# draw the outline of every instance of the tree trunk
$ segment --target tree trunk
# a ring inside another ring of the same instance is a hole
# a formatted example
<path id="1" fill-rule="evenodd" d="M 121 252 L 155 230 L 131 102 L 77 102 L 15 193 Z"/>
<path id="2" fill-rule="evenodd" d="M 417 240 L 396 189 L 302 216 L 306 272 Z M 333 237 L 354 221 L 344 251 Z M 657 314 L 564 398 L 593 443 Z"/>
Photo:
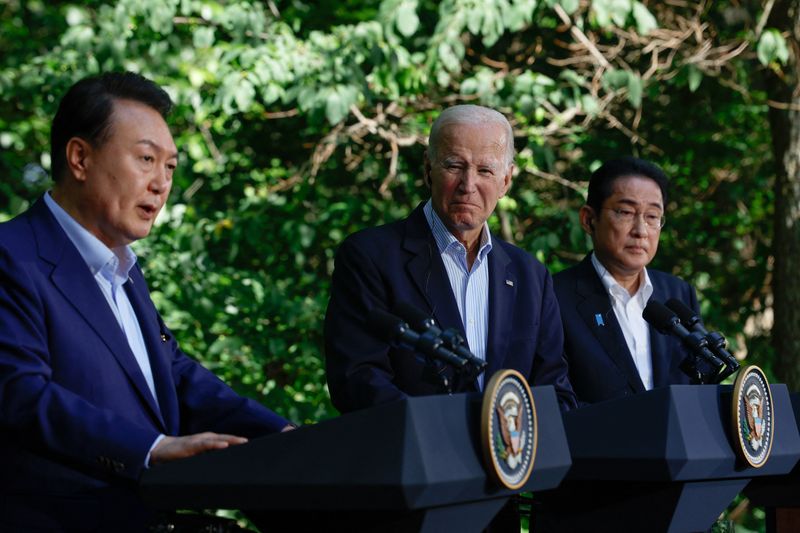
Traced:
<path id="1" fill-rule="evenodd" d="M 776 166 L 774 235 L 773 240 L 774 265 L 773 288 L 774 303 L 773 307 L 775 319 L 771 337 L 775 349 L 774 370 L 777 378 L 788 385 L 791 390 L 800 390 L 800 91 L 798 86 L 800 63 L 800 9 L 797 5 L 797 0 L 779 0 L 775 5 L 767 26 L 778 28 L 787 36 L 792 53 L 791 62 L 781 76 L 772 71 L 768 74 L 767 85 L 768 94 L 773 103 L 770 108 L 769 116 L 773 145 L 773 153 Z"/>

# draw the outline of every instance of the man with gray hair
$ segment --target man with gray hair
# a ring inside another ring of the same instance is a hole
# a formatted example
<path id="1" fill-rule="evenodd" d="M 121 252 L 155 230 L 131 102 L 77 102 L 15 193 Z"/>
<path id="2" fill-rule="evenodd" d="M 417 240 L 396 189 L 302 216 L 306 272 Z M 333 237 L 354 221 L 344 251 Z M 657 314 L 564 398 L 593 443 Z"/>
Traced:
<path id="1" fill-rule="evenodd" d="M 481 389 L 495 371 L 512 368 L 524 374 L 531 385 L 553 385 L 563 410 L 575 406 L 575 397 L 567 377 L 567 365 L 562 356 L 563 335 L 558 306 L 554 296 L 551 278 L 544 266 L 522 250 L 491 234 L 486 221 L 511 185 L 514 166 L 513 130 L 504 116 L 493 109 L 471 105 L 460 105 L 444 110 L 432 126 L 424 164 L 424 181 L 431 191 L 431 198 L 417 207 L 406 219 L 355 233 L 344 241 L 337 253 L 330 300 L 325 321 L 326 371 L 332 402 L 343 413 L 412 396 L 440 394 L 443 375 L 454 392 Z M 470 351 L 487 363 L 485 374 L 475 380 L 457 374 L 448 364 L 433 371 L 411 350 L 391 345 L 367 323 L 370 316 L 395 309 L 399 303 L 416 307 L 432 319 L 441 330 L 455 329 L 465 338 Z"/>

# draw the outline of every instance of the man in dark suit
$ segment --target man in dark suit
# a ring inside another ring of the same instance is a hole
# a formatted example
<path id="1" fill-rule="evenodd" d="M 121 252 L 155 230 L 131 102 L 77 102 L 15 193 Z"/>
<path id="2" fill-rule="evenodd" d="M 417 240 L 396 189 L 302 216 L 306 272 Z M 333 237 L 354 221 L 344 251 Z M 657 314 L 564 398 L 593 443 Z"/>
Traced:
<path id="1" fill-rule="evenodd" d="M 593 251 L 582 262 L 555 275 L 554 282 L 565 332 L 565 352 L 569 367 L 570 380 L 580 403 L 592 403 L 624 396 L 667 385 L 689 383 L 689 378 L 678 368 L 688 354 L 677 339 L 660 334 L 642 318 L 642 311 L 650 298 L 662 303 L 674 297 L 700 314 L 694 289 L 684 281 L 672 275 L 646 268 L 657 251 L 667 197 L 667 178 L 660 168 L 644 160 L 628 157 L 607 162 L 591 175 L 587 201 L 579 213 L 581 227 L 592 237 Z"/>
<path id="2" fill-rule="evenodd" d="M 507 119 L 492 109 L 476 106 L 455 106 L 444 111 L 432 126 L 423 177 L 431 190 L 431 199 L 417 207 L 406 219 L 355 233 L 346 239 L 338 251 L 325 323 L 326 362 L 328 383 L 333 403 L 343 413 L 412 396 L 436 394 L 443 392 L 436 375 L 410 350 L 390 346 L 367 322 L 374 309 L 390 311 L 400 302 L 410 304 L 432 317 L 441 329 L 454 328 L 464 336 L 471 351 L 489 364 L 478 384 L 464 379 L 447 366 L 439 371 L 447 375 L 455 391 L 475 390 L 486 383 L 495 371 L 508 368 L 520 371 L 532 385 L 554 385 L 563 409 L 575 403 L 562 354 L 563 336 L 551 278 L 543 265 L 522 250 L 490 234 L 486 221 L 510 186 L 514 167 L 513 133 Z"/>
<path id="3" fill-rule="evenodd" d="M 149 516 L 136 494 L 136 480 L 146 467 L 239 443 L 253 437 L 290 428 L 289 422 L 256 402 L 241 397 L 181 351 L 151 301 L 146 283 L 128 244 L 147 235 L 169 192 L 178 155 L 164 118 L 172 105 L 167 94 L 152 82 L 132 73 L 117 73 L 81 80 L 66 93 L 52 124 L 51 141 L 54 188 L 23 214 L 0 226 L 0 454 L 0 531 L 143 531 Z"/>

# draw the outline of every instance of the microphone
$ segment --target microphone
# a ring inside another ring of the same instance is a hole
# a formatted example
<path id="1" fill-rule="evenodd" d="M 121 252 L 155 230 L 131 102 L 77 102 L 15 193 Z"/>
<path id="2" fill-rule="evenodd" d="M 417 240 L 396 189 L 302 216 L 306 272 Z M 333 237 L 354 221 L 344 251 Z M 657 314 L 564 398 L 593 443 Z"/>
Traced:
<path id="1" fill-rule="evenodd" d="M 368 327 L 374 331 L 380 337 L 397 346 L 416 351 L 452 365 L 461 370 L 467 365 L 467 361 L 444 346 L 444 342 L 439 338 L 421 336 L 410 328 L 408 324 L 396 316 L 377 308 L 371 310 L 367 322 Z"/>
<path id="2" fill-rule="evenodd" d="M 392 309 L 400 318 L 404 320 L 415 330 L 420 333 L 423 337 L 429 335 L 441 339 L 446 346 L 456 354 L 464 359 L 470 364 L 476 367 L 479 373 L 487 366 L 487 362 L 477 357 L 465 346 L 466 341 L 457 329 L 449 328 L 443 331 L 437 327 L 433 318 L 414 306 L 405 302 L 398 302 Z"/>
<path id="3" fill-rule="evenodd" d="M 736 359 L 726 348 L 726 339 L 721 333 L 715 332 L 708 332 L 702 324 L 699 317 L 695 315 L 693 310 L 677 299 L 671 299 L 666 302 L 666 306 L 673 311 L 674 311 L 686 328 L 698 333 L 706 339 L 710 349 L 714 354 L 725 362 L 728 368 L 723 378 L 728 376 L 740 368 L 740 364 Z"/>
<path id="4" fill-rule="evenodd" d="M 643 318 L 662 334 L 671 334 L 677 336 L 683 343 L 695 356 L 699 356 L 713 367 L 713 374 L 717 374 L 726 365 L 709 350 L 707 340 L 698 333 L 688 331 L 681 323 L 678 317 L 671 310 L 661 303 L 651 299 L 646 306 L 642 314 Z M 701 383 L 706 381 L 705 372 L 698 371 Z M 709 376 L 718 383 L 717 376 Z"/>

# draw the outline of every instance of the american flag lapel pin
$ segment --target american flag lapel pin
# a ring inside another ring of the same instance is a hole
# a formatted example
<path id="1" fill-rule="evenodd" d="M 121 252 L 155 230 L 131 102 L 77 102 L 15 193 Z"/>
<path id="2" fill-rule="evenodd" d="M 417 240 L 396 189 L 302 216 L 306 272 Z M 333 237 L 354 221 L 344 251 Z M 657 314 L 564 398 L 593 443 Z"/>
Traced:
<path id="1" fill-rule="evenodd" d="M 505 282 L 506 285 L 512 287 L 514 286 L 514 282 L 511 280 L 506 279 Z"/>

